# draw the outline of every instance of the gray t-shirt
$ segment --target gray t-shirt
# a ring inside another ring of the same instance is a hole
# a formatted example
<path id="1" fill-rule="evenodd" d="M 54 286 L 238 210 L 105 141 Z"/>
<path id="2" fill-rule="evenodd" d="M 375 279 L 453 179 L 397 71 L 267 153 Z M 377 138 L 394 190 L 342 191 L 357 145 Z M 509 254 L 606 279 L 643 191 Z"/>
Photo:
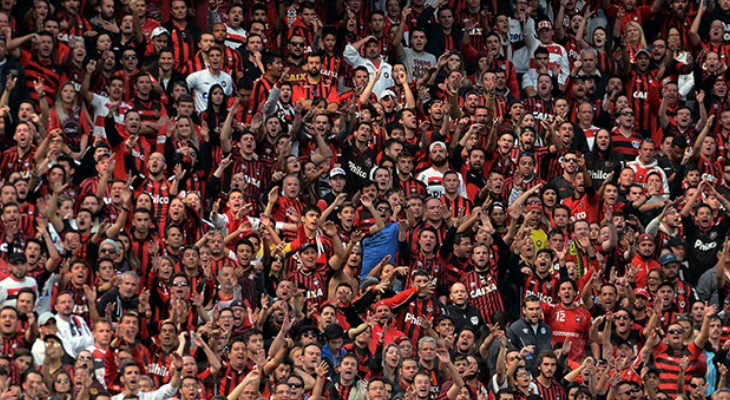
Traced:
<path id="1" fill-rule="evenodd" d="M 404 56 L 402 60 L 406 67 L 408 74 L 409 82 L 416 82 L 424 76 L 430 68 L 435 67 L 437 61 L 435 56 L 429 53 L 425 52 L 418 54 L 411 48 L 404 48 Z"/>

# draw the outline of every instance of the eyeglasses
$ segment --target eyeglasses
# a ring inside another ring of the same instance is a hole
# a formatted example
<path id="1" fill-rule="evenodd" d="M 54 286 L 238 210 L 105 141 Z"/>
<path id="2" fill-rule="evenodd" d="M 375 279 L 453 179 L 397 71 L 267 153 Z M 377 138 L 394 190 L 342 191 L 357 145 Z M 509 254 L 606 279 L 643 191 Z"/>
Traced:
<path id="1" fill-rule="evenodd" d="M 626 111 L 628 112 L 623 112 L 619 114 L 622 116 L 634 116 L 634 112 L 632 111 Z"/>
<path id="2" fill-rule="evenodd" d="M 137 59 L 137 55 L 131 54 L 129 55 L 124 55 L 123 58 L 125 60 L 132 60 Z"/>
<path id="3" fill-rule="evenodd" d="M 379 207 L 378 206 L 377 211 L 385 212 L 386 211 L 390 212 L 391 211 L 390 207 Z"/>
<path id="4" fill-rule="evenodd" d="M 172 285 L 174 287 L 187 287 L 188 285 L 188 283 L 183 281 L 178 281 L 180 282 L 173 282 Z"/>
<path id="5" fill-rule="evenodd" d="M 682 328 L 678 329 L 669 329 L 667 332 L 667 333 L 672 334 L 680 334 L 684 333 L 684 329 L 680 329 Z"/>
<path id="6" fill-rule="evenodd" d="M 304 42 L 290 42 L 289 45 L 295 47 L 304 47 Z"/>
<path id="7" fill-rule="evenodd" d="M 316 337 L 318 335 L 317 332 L 311 331 L 307 331 L 309 332 L 305 332 L 301 335 L 304 337 Z"/>
<path id="8" fill-rule="evenodd" d="M 631 318 L 627 315 L 623 315 L 624 314 L 620 315 L 616 315 L 614 318 L 617 320 L 628 320 Z"/>
<path id="9" fill-rule="evenodd" d="M 303 384 L 299 383 L 288 383 L 290 387 L 291 388 L 298 389 L 303 388 Z"/>

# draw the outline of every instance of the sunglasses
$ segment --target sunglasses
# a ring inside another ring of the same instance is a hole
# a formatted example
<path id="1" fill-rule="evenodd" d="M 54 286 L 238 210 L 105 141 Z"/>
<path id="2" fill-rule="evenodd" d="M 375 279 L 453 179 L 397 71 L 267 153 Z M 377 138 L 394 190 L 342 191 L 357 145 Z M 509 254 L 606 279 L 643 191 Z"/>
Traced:
<path id="1" fill-rule="evenodd" d="M 122 57 L 126 60 L 130 60 L 137 59 L 137 56 L 135 55 L 125 55 Z"/>
<path id="2" fill-rule="evenodd" d="M 303 388 L 303 384 L 299 383 L 289 383 L 290 388 L 294 388 L 297 389 Z"/>
<path id="3" fill-rule="evenodd" d="M 614 319 L 619 320 L 628 320 L 631 318 L 627 315 L 618 315 L 614 317 Z"/>
<path id="4" fill-rule="evenodd" d="M 624 116 L 634 116 L 634 112 L 623 112 L 619 115 Z"/>
<path id="5" fill-rule="evenodd" d="M 565 158 L 564 161 L 568 163 L 576 163 L 577 161 L 577 159 L 575 158 Z"/>
<path id="6" fill-rule="evenodd" d="M 290 42 L 289 44 L 294 47 L 304 47 L 305 44 L 302 42 Z"/>
<path id="7" fill-rule="evenodd" d="M 694 389 L 698 388 L 699 386 L 699 385 L 695 383 L 692 383 L 688 384 L 688 386 Z"/>
<path id="8" fill-rule="evenodd" d="M 106 254 L 116 254 L 116 251 L 113 249 L 107 248 L 103 248 L 98 252 Z"/>
<path id="9" fill-rule="evenodd" d="M 172 285 L 174 287 L 187 287 L 188 285 L 188 283 L 186 282 L 173 282 Z"/>
<path id="10" fill-rule="evenodd" d="M 672 334 L 680 334 L 684 333 L 684 329 L 669 329 L 667 332 L 667 333 Z"/>
<path id="11" fill-rule="evenodd" d="M 392 210 L 388 207 L 379 207 L 378 206 L 377 211 L 385 212 L 386 211 L 390 212 Z"/>

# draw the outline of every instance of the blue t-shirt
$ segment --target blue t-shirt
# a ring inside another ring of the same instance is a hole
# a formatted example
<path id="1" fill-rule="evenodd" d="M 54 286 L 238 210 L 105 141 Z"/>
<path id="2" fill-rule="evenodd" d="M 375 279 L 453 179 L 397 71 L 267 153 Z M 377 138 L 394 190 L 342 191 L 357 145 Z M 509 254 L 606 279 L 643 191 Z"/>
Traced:
<path id="1" fill-rule="evenodd" d="M 367 277 L 374 267 L 387 255 L 391 255 L 391 259 L 395 260 L 396 254 L 398 247 L 398 239 L 399 227 L 397 222 L 391 222 L 385 226 L 382 230 L 375 234 L 367 237 L 362 240 L 362 268 L 360 278 L 361 280 Z"/>

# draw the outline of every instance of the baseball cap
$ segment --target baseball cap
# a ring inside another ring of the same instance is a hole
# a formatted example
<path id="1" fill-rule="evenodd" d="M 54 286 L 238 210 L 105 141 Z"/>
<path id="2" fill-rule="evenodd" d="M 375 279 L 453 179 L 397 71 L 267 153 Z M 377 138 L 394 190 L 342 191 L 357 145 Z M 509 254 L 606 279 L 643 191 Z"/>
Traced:
<path id="1" fill-rule="evenodd" d="M 538 21 L 537 29 L 538 31 L 544 29 L 552 29 L 552 23 L 548 20 L 543 20 L 539 22 Z"/>
<path id="2" fill-rule="evenodd" d="M 672 237 L 668 240 L 667 245 L 669 247 L 675 247 L 684 246 L 685 244 L 684 240 L 681 237 L 675 236 L 673 237 Z"/>
<path id="3" fill-rule="evenodd" d="M 543 212 L 543 208 L 541 205 L 535 204 L 531 204 L 533 205 L 528 206 L 526 210 L 526 213 L 528 213 L 534 210 L 539 210 L 537 211 Z"/>
<path id="4" fill-rule="evenodd" d="M 648 50 L 646 49 L 641 49 L 636 53 L 635 58 L 638 58 L 639 55 L 644 54 L 648 57 L 650 57 L 650 54 Z"/>
<path id="5" fill-rule="evenodd" d="M 236 307 L 246 308 L 242 300 L 238 299 L 231 301 L 230 308 L 232 309 Z"/>
<path id="6" fill-rule="evenodd" d="M 336 176 L 346 176 L 346 173 L 344 169 L 339 167 L 335 167 L 337 168 L 333 168 L 330 172 L 329 177 L 332 178 Z"/>
<path id="7" fill-rule="evenodd" d="M 654 238 L 652 235 L 645 233 L 643 234 L 641 234 L 638 238 L 637 243 L 641 243 L 645 241 L 647 241 L 654 242 Z"/>
<path id="8" fill-rule="evenodd" d="M 165 28 L 160 26 L 154 29 L 151 34 L 151 38 L 154 38 L 163 34 L 168 34 L 169 36 L 169 31 Z"/>
<path id="9" fill-rule="evenodd" d="M 316 252 L 316 246 L 313 244 L 308 242 L 303 244 L 299 247 L 298 252 L 301 253 L 309 249 L 314 249 Z"/>
<path id="10" fill-rule="evenodd" d="M 42 326 L 46 325 L 51 319 L 55 323 L 56 320 L 54 316 L 51 312 L 43 312 L 38 318 L 38 326 Z"/>
<path id="11" fill-rule="evenodd" d="M 27 261 L 26 257 L 24 253 L 14 253 L 10 256 L 9 261 L 10 264 L 24 263 Z"/>
<path id="12" fill-rule="evenodd" d="M 446 144 L 442 141 L 436 141 L 432 143 L 431 144 L 429 147 L 429 152 L 431 152 L 438 146 L 440 146 L 446 149 Z"/>
<path id="13" fill-rule="evenodd" d="M 675 262 L 679 262 L 679 261 L 677 257 L 674 253 L 669 253 L 662 255 L 659 259 L 659 264 L 663 266 L 667 264 Z"/>
<path id="14" fill-rule="evenodd" d="M 646 289 L 642 288 L 638 288 L 634 290 L 635 297 L 636 296 L 642 296 L 648 299 L 650 298 L 649 293 Z"/>
<path id="15" fill-rule="evenodd" d="M 382 92 L 381 91 L 380 99 L 382 99 L 388 96 L 391 96 L 395 98 L 397 97 L 395 93 L 392 90 L 388 89 L 387 89 Z"/>

